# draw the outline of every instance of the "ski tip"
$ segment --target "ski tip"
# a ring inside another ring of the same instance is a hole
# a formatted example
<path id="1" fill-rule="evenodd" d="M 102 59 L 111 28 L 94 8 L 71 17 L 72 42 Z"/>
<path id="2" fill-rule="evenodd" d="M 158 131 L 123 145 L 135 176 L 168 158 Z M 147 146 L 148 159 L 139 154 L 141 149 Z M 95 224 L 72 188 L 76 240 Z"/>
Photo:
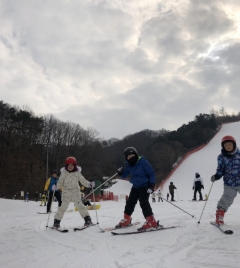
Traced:
<path id="1" fill-rule="evenodd" d="M 224 233 L 230 235 L 234 234 L 233 233 L 233 231 L 231 230 L 225 230 Z"/>

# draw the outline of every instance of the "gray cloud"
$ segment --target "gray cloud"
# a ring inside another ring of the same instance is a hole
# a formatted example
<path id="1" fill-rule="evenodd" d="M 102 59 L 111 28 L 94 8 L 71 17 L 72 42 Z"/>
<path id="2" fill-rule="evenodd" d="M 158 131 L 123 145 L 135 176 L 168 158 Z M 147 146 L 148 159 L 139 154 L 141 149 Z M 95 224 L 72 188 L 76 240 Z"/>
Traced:
<path id="1" fill-rule="evenodd" d="M 148 128 L 157 130 L 163 128 L 172 130 L 193 119 L 196 114 L 209 112 L 212 107 L 216 109 L 223 107 L 228 111 L 239 111 L 239 54 L 239 23 L 237 19 L 240 8 L 235 1 L 231 0 L 224 4 L 221 0 L 203 1 L 163 1 L 155 0 L 145 1 L 141 0 L 123 1 L 118 0 L 68 1 L 54 0 L 47 2 L 26 0 L 22 1 L 5 0 L 0 2 L 0 77 L 1 99 L 11 104 L 20 105 L 29 105 L 37 115 L 51 113 L 60 119 L 77 123 L 86 128 L 91 127 L 97 129 L 103 138 L 120 137 Z"/>

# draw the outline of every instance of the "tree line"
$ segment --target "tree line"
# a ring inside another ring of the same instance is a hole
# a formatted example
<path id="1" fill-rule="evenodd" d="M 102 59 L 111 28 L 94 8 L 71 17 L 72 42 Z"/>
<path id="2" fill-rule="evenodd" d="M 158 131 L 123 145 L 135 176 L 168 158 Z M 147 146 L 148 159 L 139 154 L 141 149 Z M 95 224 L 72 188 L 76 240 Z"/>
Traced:
<path id="1" fill-rule="evenodd" d="M 5 193 L 8 198 L 17 192 L 23 191 L 32 193 L 43 189 L 46 180 L 51 174 L 52 170 L 59 169 L 64 166 L 65 158 L 73 155 L 78 161 L 78 165 L 82 166 L 82 172 L 86 179 L 101 180 L 105 176 L 110 176 L 116 173 L 116 168 L 123 165 L 124 160 L 123 151 L 126 147 L 131 146 L 135 147 L 141 155 L 145 156 L 153 166 L 156 173 L 157 183 L 160 183 L 173 168 L 174 163 L 188 151 L 195 147 L 208 142 L 214 135 L 220 125 L 224 122 L 235 122 L 240 120 L 240 113 L 228 115 L 223 108 L 219 111 L 211 110 L 209 114 L 200 114 L 195 116 L 194 120 L 183 125 L 175 131 L 170 131 L 163 129 L 158 131 L 144 130 L 134 134 L 128 135 L 121 140 L 114 138 L 107 140 L 99 139 L 97 130 L 91 128 L 85 129 L 78 124 L 70 122 L 63 122 L 51 115 L 45 116 L 36 116 L 28 107 L 20 108 L 0 101 L 0 191 Z"/>

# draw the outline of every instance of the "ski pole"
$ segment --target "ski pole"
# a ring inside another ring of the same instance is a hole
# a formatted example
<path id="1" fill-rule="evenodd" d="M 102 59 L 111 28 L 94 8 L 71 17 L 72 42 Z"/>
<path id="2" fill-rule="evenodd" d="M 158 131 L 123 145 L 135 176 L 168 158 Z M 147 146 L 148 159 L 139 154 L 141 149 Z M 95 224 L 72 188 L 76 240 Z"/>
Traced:
<path id="1" fill-rule="evenodd" d="M 177 188 L 176 190 L 178 198 L 178 202 L 179 200 L 179 198 Z"/>
<path id="2" fill-rule="evenodd" d="M 115 174 L 111 177 L 108 179 L 103 183 L 99 186 L 93 190 L 92 188 L 92 190 L 89 194 L 84 197 L 83 200 L 87 198 L 89 196 L 94 192 L 105 184 L 112 179 L 117 175 L 119 174 L 117 173 Z"/>
<path id="3" fill-rule="evenodd" d="M 48 227 L 48 224 L 50 216 L 52 204 L 54 199 L 55 191 L 54 189 L 52 199 L 49 212 L 48 211 L 48 215 L 49 213 L 46 227 L 46 231 Z"/>
<path id="4" fill-rule="evenodd" d="M 198 224 L 199 226 L 201 218 L 205 209 L 205 207 L 209 198 L 210 193 L 212 189 L 213 185 L 214 182 L 213 181 L 209 191 L 207 200 L 206 201 L 203 208 L 201 215 L 199 219 Z"/>
<path id="5" fill-rule="evenodd" d="M 192 215 L 179 207 L 170 202 L 164 198 L 162 196 L 162 199 L 174 206 L 177 207 L 177 208 L 191 216 L 191 217 L 196 219 L 197 218 L 193 215 Z"/>
<path id="6" fill-rule="evenodd" d="M 97 211 L 95 199 L 95 195 L 94 191 L 92 192 L 93 194 L 94 206 L 96 215 L 97 223 L 98 224 L 99 224 L 98 219 Z M 93 186 L 92 189 L 93 191 Z"/>

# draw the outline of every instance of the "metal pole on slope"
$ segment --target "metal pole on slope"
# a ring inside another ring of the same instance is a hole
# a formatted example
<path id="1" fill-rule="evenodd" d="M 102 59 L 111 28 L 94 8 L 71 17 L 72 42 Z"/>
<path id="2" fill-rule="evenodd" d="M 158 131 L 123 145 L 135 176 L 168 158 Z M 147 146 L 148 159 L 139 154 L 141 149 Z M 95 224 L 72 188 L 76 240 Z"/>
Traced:
<path id="1" fill-rule="evenodd" d="M 180 201 L 179 198 L 177 188 L 176 190 L 178 198 L 178 201 Z"/>
<path id="2" fill-rule="evenodd" d="M 94 192 L 105 184 L 119 174 L 117 173 L 116 172 L 113 176 L 108 179 L 103 183 L 99 186 L 93 190 L 92 188 L 92 190 L 89 194 L 84 197 L 83 200 L 85 199 Z"/>
<path id="3" fill-rule="evenodd" d="M 205 209 L 205 207 L 208 201 L 209 197 L 210 194 L 212 189 L 213 185 L 214 182 L 213 181 L 209 191 L 207 200 L 206 201 L 203 208 L 200 218 L 199 217 L 198 226 L 200 223 L 200 221 L 202 217 L 203 213 Z"/>
<path id="4" fill-rule="evenodd" d="M 193 215 L 192 215 L 179 207 L 170 202 L 164 198 L 163 197 L 161 198 L 170 204 L 176 207 L 185 213 L 191 216 L 191 217 L 196 219 L 197 218 Z"/>
<path id="5" fill-rule="evenodd" d="M 95 195 L 93 190 L 93 186 L 92 188 L 93 193 L 94 207 L 96 215 L 97 223 L 98 224 L 99 224 L 97 211 L 95 199 Z"/>
<path id="6" fill-rule="evenodd" d="M 48 224 L 50 216 L 52 204 L 54 200 L 55 193 L 55 189 L 53 192 L 52 201 L 50 207 L 50 212 L 49 210 L 48 215 L 49 213 L 46 227 L 46 230 L 48 228 Z"/>

